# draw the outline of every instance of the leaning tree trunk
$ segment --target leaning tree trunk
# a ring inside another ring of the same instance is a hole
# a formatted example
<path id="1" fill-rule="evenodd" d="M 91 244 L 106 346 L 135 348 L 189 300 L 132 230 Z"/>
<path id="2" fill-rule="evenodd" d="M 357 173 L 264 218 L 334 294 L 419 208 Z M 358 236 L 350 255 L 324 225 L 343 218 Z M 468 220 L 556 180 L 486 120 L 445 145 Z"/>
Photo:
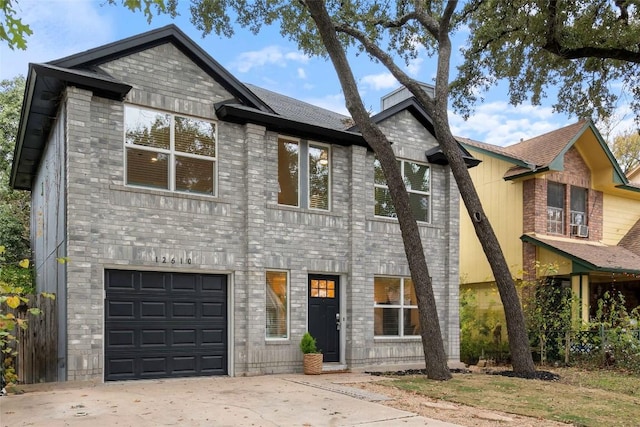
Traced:
<path id="1" fill-rule="evenodd" d="M 535 370 L 525 323 L 524 316 L 514 281 L 496 235 L 489 221 L 486 216 L 474 184 L 462 157 L 458 144 L 451 132 L 448 120 L 448 87 L 451 46 L 448 26 L 441 24 L 438 36 L 438 60 L 433 121 L 437 138 L 444 153 L 448 160 L 462 198 L 488 261 L 491 267 L 502 302 L 505 314 L 513 370 L 518 373 L 531 376 Z"/>
<path id="2" fill-rule="evenodd" d="M 416 292 L 421 330 L 422 342 L 426 365 L 427 376 L 432 379 L 445 380 L 451 378 L 443 343 L 432 285 L 416 220 L 412 214 L 405 186 L 391 146 L 386 137 L 371 120 L 358 93 L 357 86 L 343 48 L 338 39 L 333 25 L 322 1 L 308 1 L 306 4 L 315 23 L 336 71 L 345 95 L 347 107 L 365 140 L 375 151 L 381 164 L 397 214 L 409 267 Z"/>

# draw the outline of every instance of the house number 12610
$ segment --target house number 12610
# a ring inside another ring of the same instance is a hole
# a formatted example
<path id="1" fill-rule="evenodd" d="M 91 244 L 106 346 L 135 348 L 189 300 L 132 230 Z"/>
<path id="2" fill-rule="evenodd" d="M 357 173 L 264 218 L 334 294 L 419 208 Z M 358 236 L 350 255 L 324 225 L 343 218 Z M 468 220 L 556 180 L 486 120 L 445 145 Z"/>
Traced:
<path id="1" fill-rule="evenodd" d="M 164 256 L 162 257 L 155 257 L 155 261 L 156 263 L 169 264 L 177 264 L 175 263 L 184 264 L 192 264 L 192 262 L 191 258 L 185 258 L 187 259 L 181 258 L 177 259 L 174 257 L 169 258 Z"/>

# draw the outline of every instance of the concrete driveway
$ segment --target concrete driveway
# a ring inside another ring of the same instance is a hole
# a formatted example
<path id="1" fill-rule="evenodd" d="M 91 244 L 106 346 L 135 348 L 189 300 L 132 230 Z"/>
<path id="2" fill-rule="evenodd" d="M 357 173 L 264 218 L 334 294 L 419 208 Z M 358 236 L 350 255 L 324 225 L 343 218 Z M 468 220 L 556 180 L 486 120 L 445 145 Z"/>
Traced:
<path id="1" fill-rule="evenodd" d="M 271 375 L 251 377 L 215 377 L 184 379 L 133 381 L 101 384 L 83 383 L 66 383 L 25 386 L 26 394 L 0 397 L 0 423 L 1 427 L 32 426 L 220 426 L 408 426 L 453 427 L 453 424 L 425 418 L 411 413 L 387 407 L 379 403 L 385 396 L 368 393 L 353 386 L 357 382 L 375 380 L 366 374 L 343 373 L 315 376 L 293 375 Z"/>

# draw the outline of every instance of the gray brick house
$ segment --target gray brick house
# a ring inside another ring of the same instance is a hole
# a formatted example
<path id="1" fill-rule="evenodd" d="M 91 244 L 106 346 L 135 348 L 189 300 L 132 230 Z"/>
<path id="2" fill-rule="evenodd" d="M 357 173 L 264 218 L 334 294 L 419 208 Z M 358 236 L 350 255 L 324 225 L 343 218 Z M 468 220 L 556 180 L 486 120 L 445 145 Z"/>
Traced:
<path id="1" fill-rule="evenodd" d="M 415 295 L 388 191 L 372 151 L 343 116 L 239 81 L 173 25 L 47 63 L 30 65 L 11 179 L 13 187 L 32 191 L 32 238 L 38 290 L 56 292 L 59 312 L 58 375 L 61 380 L 109 380 L 204 375 L 246 375 L 301 371 L 302 357 L 297 344 L 305 331 L 312 331 L 325 355 L 325 369 L 361 368 L 383 364 L 423 363 Z M 445 160 L 439 154 L 429 119 L 413 98 L 400 99 L 374 117 L 393 142 L 406 179 L 433 278 L 445 348 L 452 363 L 459 361 L 458 278 L 459 193 Z M 55 261 L 64 256 L 70 260 L 65 265 Z"/>

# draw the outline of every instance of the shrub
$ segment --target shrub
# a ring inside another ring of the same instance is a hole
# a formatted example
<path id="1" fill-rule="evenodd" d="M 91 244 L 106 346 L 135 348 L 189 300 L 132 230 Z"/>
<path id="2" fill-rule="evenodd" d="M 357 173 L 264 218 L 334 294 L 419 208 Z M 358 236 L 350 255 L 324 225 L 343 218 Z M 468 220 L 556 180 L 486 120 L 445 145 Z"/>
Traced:
<path id="1" fill-rule="evenodd" d="M 319 353 L 316 346 L 316 341 L 308 331 L 303 336 L 300 343 L 300 349 L 303 354 Z"/>

